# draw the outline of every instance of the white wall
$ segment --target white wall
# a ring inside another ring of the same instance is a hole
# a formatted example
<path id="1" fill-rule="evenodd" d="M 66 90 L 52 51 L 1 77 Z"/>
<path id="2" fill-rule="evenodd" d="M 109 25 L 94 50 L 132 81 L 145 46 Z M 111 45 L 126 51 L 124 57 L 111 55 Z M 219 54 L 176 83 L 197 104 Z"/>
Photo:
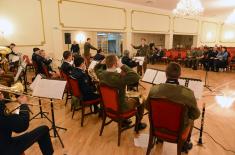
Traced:
<path id="1" fill-rule="evenodd" d="M 32 48 L 35 47 L 43 48 L 48 51 L 48 54 L 57 58 L 61 58 L 64 47 L 63 32 L 70 31 L 74 32 L 81 31 L 89 32 L 94 31 L 99 32 L 103 31 L 112 32 L 121 32 L 125 33 L 124 44 L 124 49 L 131 49 L 130 44 L 135 42 L 135 36 L 131 33 L 142 33 L 165 34 L 165 42 L 166 48 L 172 48 L 173 34 L 190 35 L 198 35 L 196 44 L 198 46 L 207 44 L 207 45 L 212 46 L 216 44 L 221 44 L 227 46 L 235 46 L 235 27 L 223 25 L 221 21 L 207 18 L 191 19 L 176 18 L 172 16 L 171 12 L 148 7 L 115 1 L 107 0 L 72 0 L 74 1 L 65 0 L 0 0 L 0 21 L 4 18 L 8 20 L 11 24 L 13 28 L 13 34 L 4 34 L 4 37 L 0 32 L 0 45 L 5 45 L 14 42 L 18 45 L 19 51 L 27 54 L 31 54 Z M 95 43 L 96 41 L 95 35 L 91 35 Z"/>

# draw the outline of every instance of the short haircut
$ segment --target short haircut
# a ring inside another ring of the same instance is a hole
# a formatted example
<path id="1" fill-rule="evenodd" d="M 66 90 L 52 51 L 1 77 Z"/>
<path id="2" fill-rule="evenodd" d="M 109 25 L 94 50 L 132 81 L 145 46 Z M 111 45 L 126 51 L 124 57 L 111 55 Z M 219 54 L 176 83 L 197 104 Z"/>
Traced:
<path id="1" fill-rule="evenodd" d="M 129 50 L 124 50 L 124 56 L 129 56 L 129 52 L 130 54 Z"/>
<path id="2" fill-rule="evenodd" d="M 146 39 L 145 38 L 141 38 L 141 42 L 142 40 L 146 41 Z"/>
<path id="3" fill-rule="evenodd" d="M 84 58 L 80 56 L 76 56 L 75 55 L 74 60 L 75 67 L 79 67 L 83 62 L 84 64 Z"/>
<path id="4" fill-rule="evenodd" d="M 166 77 L 169 79 L 178 79 L 180 77 L 181 73 L 181 68 L 179 64 L 174 62 L 173 62 L 169 63 L 169 64 L 166 68 Z"/>
<path id="5" fill-rule="evenodd" d="M 34 49 L 33 47 L 33 52 L 39 51 L 40 49 L 36 47 Z"/>
<path id="6" fill-rule="evenodd" d="M 227 47 L 224 46 L 224 47 L 221 48 L 224 49 L 227 51 Z"/>
<path id="7" fill-rule="evenodd" d="M 45 50 L 42 49 L 38 52 L 41 53 L 45 51 Z"/>
<path id="8" fill-rule="evenodd" d="M 99 49 L 98 48 L 97 53 L 101 53 L 102 51 L 102 49 Z"/>
<path id="9" fill-rule="evenodd" d="M 63 53 L 63 57 L 64 59 L 68 59 L 70 55 L 71 56 L 72 55 L 71 51 L 64 51 Z"/>
<path id="10" fill-rule="evenodd" d="M 16 44 L 15 43 L 11 43 L 10 46 L 16 46 Z"/>
<path id="11" fill-rule="evenodd" d="M 91 38 L 87 38 L 87 41 L 91 40 Z"/>
<path id="12" fill-rule="evenodd" d="M 114 64 L 118 63 L 117 62 L 117 58 L 115 54 L 111 54 L 107 56 L 105 60 L 106 64 L 107 69 L 108 68 L 112 68 Z"/>

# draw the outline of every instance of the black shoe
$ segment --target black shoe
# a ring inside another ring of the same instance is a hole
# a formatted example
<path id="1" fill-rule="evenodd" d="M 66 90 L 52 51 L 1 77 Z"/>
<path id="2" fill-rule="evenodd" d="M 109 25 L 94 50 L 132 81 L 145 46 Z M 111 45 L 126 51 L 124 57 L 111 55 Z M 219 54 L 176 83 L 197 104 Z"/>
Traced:
<path id="1" fill-rule="evenodd" d="M 100 110 L 98 106 L 96 105 L 94 105 L 94 114 L 97 114 Z"/>
<path id="2" fill-rule="evenodd" d="M 132 123 L 131 119 L 126 119 L 128 120 L 124 120 L 123 123 L 123 124 L 130 125 Z"/>
<path id="3" fill-rule="evenodd" d="M 144 123 L 140 123 L 138 126 L 138 130 L 142 130 L 146 128 L 148 126 Z"/>
<path id="4" fill-rule="evenodd" d="M 156 143 L 158 144 L 159 143 L 163 143 L 164 141 L 160 139 L 157 139 Z"/>
<path id="5" fill-rule="evenodd" d="M 193 145 L 191 142 L 185 142 L 181 150 L 181 152 L 186 152 L 186 153 L 190 150 L 192 149 Z"/>

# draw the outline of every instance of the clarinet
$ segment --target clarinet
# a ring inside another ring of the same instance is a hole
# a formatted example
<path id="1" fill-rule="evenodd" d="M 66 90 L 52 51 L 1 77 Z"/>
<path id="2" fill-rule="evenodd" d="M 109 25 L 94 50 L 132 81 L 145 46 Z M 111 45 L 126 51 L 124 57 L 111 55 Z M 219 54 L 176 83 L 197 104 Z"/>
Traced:
<path id="1" fill-rule="evenodd" d="M 203 101 L 203 107 L 201 121 L 201 125 L 199 138 L 198 143 L 200 145 L 204 144 L 202 142 L 202 137 L 204 125 L 204 121 L 205 111 L 205 104 Z"/>

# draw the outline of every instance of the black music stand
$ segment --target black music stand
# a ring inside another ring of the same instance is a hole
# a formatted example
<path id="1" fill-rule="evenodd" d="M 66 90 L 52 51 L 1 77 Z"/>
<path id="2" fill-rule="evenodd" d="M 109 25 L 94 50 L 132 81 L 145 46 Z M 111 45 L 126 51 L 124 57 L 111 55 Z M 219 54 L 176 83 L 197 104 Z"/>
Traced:
<path id="1" fill-rule="evenodd" d="M 62 140 L 57 130 L 60 129 L 67 131 L 66 130 L 68 129 L 57 126 L 55 122 L 54 109 L 54 103 L 53 99 L 61 100 L 63 96 L 64 90 L 66 85 L 66 81 L 57 80 L 47 79 L 40 79 L 39 77 L 39 79 L 35 86 L 34 85 L 33 94 L 31 95 L 43 98 L 50 99 L 50 103 L 52 120 L 48 119 L 51 122 L 52 126 L 49 130 L 53 130 L 53 137 L 58 137 L 61 144 L 64 149 L 64 145 Z M 46 116 L 47 115 L 41 114 L 44 116 Z M 45 117 L 47 118 L 49 117 Z"/>
<path id="2" fill-rule="evenodd" d="M 210 87 L 212 87 L 207 84 L 208 80 L 207 82 L 208 78 L 208 70 L 206 70 L 205 79 L 204 87 L 208 89 L 211 93 L 212 92 L 214 91 L 210 88 Z"/>
<path id="3" fill-rule="evenodd" d="M 34 119 L 46 118 L 48 121 L 53 122 L 46 116 L 50 113 L 46 112 L 45 113 L 42 109 L 41 99 L 39 97 L 39 107 L 40 111 L 30 119 L 30 121 Z M 36 117 L 40 116 L 40 118 L 38 118 Z"/>

